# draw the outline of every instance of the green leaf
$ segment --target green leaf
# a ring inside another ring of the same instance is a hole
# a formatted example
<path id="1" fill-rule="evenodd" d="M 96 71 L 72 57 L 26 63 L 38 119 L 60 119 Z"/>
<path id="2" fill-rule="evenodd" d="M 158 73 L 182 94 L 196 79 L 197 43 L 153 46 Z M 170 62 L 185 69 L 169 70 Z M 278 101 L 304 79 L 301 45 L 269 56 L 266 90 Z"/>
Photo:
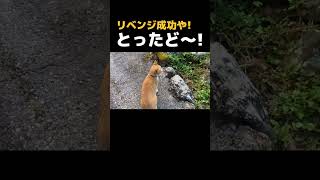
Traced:
<path id="1" fill-rule="evenodd" d="M 254 1 L 253 4 L 254 6 L 259 7 L 263 6 L 263 3 L 259 1 Z"/>
<path id="2" fill-rule="evenodd" d="M 296 124 L 295 122 L 295 127 L 298 128 L 302 128 L 303 126 L 303 124 L 299 122 L 297 122 Z"/>
<path id="3" fill-rule="evenodd" d="M 305 128 L 309 131 L 313 131 L 315 129 L 315 125 L 312 123 L 306 123 Z"/>
<path id="4" fill-rule="evenodd" d="M 304 117 L 305 116 L 303 112 L 299 111 L 297 111 L 297 113 L 298 119 L 302 120 Z"/>
<path id="5" fill-rule="evenodd" d="M 254 30 L 259 33 L 263 33 L 263 27 L 261 26 L 259 26 Z"/>

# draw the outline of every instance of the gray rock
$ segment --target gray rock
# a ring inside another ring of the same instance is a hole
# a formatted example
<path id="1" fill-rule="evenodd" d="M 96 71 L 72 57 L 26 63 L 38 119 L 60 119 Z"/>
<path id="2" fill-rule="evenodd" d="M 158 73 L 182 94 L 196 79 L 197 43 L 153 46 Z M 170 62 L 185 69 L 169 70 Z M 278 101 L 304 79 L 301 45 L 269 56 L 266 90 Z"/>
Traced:
<path id="1" fill-rule="evenodd" d="M 177 97 L 182 100 L 187 101 L 191 103 L 194 103 L 194 98 L 191 91 L 188 86 L 184 81 L 179 75 L 175 75 L 170 79 L 171 87 L 170 89 L 173 91 L 176 96 Z"/>
<path id="2" fill-rule="evenodd" d="M 305 75 L 306 74 L 311 74 L 320 73 L 320 56 L 313 56 L 313 57 L 309 59 L 305 62 L 304 62 L 303 66 Z"/>
<path id="3" fill-rule="evenodd" d="M 199 56 L 209 54 L 209 52 L 191 52 L 191 53 Z"/>
<path id="4" fill-rule="evenodd" d="M 304 17 L 309 21 L 311 21 L 315 23 L 319 23 L 320 21 L 320 0 L 306 0 L 305 2 L 304 0 L 305 8 L 306 8 L 303 13 Z"/>
<path id="5" fill-rule="evenodd" d="M 165 74 L 166 72 L 166 77 L 170 79 L 171 78 L 175 75 L 176 75 L 176 74 L 175 70 L 171 67 L 165 67 L 164 69 L 163 67 Z"/>
<path id="6" fill-rule="evenodd" d="M 111 52 L 110 57 L 110 78 L 111 84 L 110 89 L 111 99 L 110 101 L 111 109 L 140 109 L 140 96 L 142 83 L 148 73 L 153 62 L 144 60 L 145 52 Z M 191 103 L 177 99 L 169 90 L 170 86 L 170 79 L 166 77 L 168 73 L 164 72 L 160 75 L 158 89 L 159 89 L 158 96 L 158 109 L 194 109 L 194 107 Z"/>
<path id="7" fill-rule="evenodd" d="M 211 82 L 212 86 L 211 93 L 212 91 L 211 104 L 211 119 L 217 126 L 232 123 L 239 125 L 246 125 L 258 132 L 262 132 L 268 135 L 272 135 L 272 130 L 270 126 L 267 112 L 263 104 L 260 94 L 246 75 L 243 73 L 234 57 L 228 53 L 226 49 L 220 44 L 214 41 L 211 45 Z"/>
<path id="8" fill-rule="evenodd" d="M 295 50 L 291 57 L 287 58 L 289 63 L 285 64 L 285 68 L 286 67 L 288 71 L 295 71 L 299 70 L 299 73 L 300 71 L 302 75 L 310 75 L 319 74 L 320 72 L 320 31 L 315 30 L 304 32 L 301 38 L 296 45 Z"/>
<path id="9" fill-rule="evenodd" d="M 295 53 L 292 56 L 289 61 L 290 63 L 288 66 L 288 68 L 295 70 L 303 68 L 301 72 L 306 75 L 309 74 L 319 73 L 320 71 L 320 31 L 314 31 L 316 30 L 313 31 L 305 32 L 302 36 L 300 40 L 297 44 Z"/>
<path id="10" fill-rule="evenodd" d="M 272 150 L 272 142 L 270 138 L 266 135 L 253 129 L 248 126 L 241 126 L 237 127 L 233 124 L 228 124 L 218 128 L 214 127 L 213 123 L 212 122 L 210 129 L 210 150 L 212 151 L 231 150 Z"/>

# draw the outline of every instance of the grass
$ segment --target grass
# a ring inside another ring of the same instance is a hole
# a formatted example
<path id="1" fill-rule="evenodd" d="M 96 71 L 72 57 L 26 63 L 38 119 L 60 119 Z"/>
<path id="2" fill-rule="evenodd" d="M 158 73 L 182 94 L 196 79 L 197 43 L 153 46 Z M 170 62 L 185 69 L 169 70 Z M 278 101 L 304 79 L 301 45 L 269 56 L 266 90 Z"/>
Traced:
<path id="1" fill-rule="evenodd" d="M 298 10 L 304 7 L 303 0 L 288 0 L 286 7 L 281 7 L 280 11 L 271 15 L 267 16 L 262 13 L 265 6 L 265 1 L 217 0 L 211 18 L 211 31 L 215 34 L 217 39 L 234 55 L 243 68 L 244 72 L 246 73 L 263 95 L 266 100 L 266 105 L 270 115 L 273 128 L 277 138 L 275 144 L 275 149 L 320 149 L 320 79 L 317 75 L 309 76 L 302 75 L 300 68 L 290 68 L 288 61 L 295 54 L 294 52 L 298 41 L 303 33 L 312 30 L 319 30 L 320 26 L 310 21 L 303 20 L 298 14 Z"/>
<path id="2" fill-rule="evenodd" d="M 306 80 L 305 78 L 301 78 L 295 83 L 295 87 L 292 87 L 282 91 L 273 98 L 272 103 L 271 110 L 272 124 L 275 130 L 275 132 L 278 138 L 278 142 L 276 144 L 278 149 L 284 149 L 288 148 L 293 144 L 294 148 L 301 149 L 311 150 L 316 149 L 320 149 L 320 125 L 319 121 L 320 107 L 320 80 L 315 78 L 310 79 Z"/>
<path id="3" fill-rule="evenodd" d="M 191 89 L 194 95 L 195 99 L 195 105 L 197 109 L 210 109 L 210 91 L 209 68 L 209 63 L 210 59 L 209 55 L 195 55 L 188 52 L 182 53 L 169 54 L 169 58 L 168 60 L 169 66 L 173 67 L 178 73 L 186 82 Z"/>

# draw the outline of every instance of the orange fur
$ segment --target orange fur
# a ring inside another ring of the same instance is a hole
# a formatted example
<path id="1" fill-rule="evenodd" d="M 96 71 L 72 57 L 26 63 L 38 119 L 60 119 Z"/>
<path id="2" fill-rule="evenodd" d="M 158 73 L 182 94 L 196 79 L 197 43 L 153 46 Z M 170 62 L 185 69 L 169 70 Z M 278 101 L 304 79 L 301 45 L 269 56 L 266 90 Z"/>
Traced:
<path id="1" fill-rule="evenodd" d="M 153 64 L 150 69 L 149 73 L 148 74 L 144 80 L 142 85 L 141 94 L 141 98 L 140 102 L 142 110 L 143 109 L 157 109 L 157 99 L 158 81 L 158 76 L 161 72 L 162 70 L 161 66 L 157 64 Z"/>

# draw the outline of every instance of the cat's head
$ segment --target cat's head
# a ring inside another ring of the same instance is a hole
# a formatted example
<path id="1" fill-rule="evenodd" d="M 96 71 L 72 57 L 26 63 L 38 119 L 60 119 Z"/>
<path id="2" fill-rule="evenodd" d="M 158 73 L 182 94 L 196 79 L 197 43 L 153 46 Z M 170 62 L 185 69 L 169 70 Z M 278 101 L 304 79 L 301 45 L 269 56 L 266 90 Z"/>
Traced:
<path id="1" fill-rule="evenodd" d="M 153 64 L 150 69 L 149 74 L 157 76 L 155 75 L 159 75 L 162 71 L 162 70 L 161 66 L 157 64 Z"/>

